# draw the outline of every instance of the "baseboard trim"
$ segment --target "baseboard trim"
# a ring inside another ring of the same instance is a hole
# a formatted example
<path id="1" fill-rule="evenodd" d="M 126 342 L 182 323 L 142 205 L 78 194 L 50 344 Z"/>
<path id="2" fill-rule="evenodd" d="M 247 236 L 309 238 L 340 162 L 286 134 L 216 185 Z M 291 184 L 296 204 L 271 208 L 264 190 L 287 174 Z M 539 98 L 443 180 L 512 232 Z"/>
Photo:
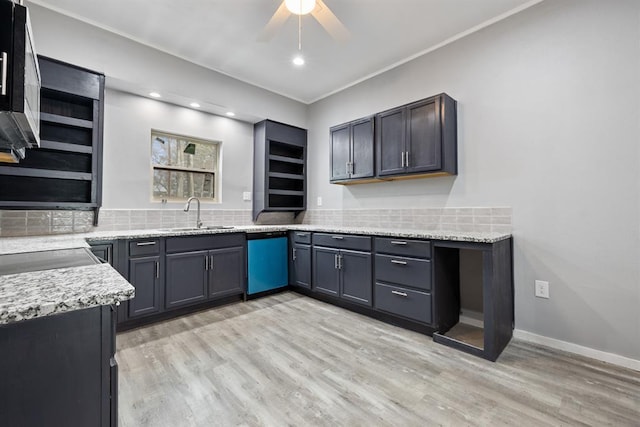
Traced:
<path id="1" fill-rule="evenodd" d="M 619 355 L 598 350 L 572 343 L 535 334 L 524 330 L 515 329 L 513 334 L 514 338 L 529 342 L 546 346 L 551 348 L 568 352 L 605 362 L 622 367 L 640 371 L 640 360 L 634 359 Z"/>

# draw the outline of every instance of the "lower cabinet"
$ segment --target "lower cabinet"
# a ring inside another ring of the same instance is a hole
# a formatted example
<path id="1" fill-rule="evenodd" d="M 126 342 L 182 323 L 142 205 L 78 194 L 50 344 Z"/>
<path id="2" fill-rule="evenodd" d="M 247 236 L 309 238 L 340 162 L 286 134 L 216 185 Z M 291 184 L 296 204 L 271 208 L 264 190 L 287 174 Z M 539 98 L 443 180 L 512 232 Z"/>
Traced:
<path id="1" fill-rule="evenodd" d="M 171 308 L 201 302 L 208 298 L 208 273 L 209 251 L 192 252 L 171 254 L 166 255 L 166 307 Z"/>
<path id="2" fill-rule="evenodd" d="M 311 232 L 301 232 L 297 231 L 289 233 L 290 250 L 289 265 L 289 284 L 300 288 L 311 289 L 311 278 L 312 265 L 311 246 Z"/>
<path id="3" fill-rule="evenodd" d="M 371 253 L 365 251 L 346 249 L 351 247 L 366 248 L 370 243 L 370 238 L 361 236 L 327 235 L 316 233 L 318 237 L 314 236 L 314 242 L 333 242 L 338 247 L 313 246 L 312 264 L 313 278 L 312 290 L 317 292 L 335 296 L 348 301 L 367 306 L 372 306 L 372 262 Z"/>
<path id="4" fill-rule="evenodd" d="M 217 298 L 232 295 L 242 294 L 245 290 L 245 248 L 241 246 L 213 250 L 209 251 L 210 262 L 209 262 L 208 285 L 208 294 L 209 298 Z"/>
<path id="5" fill-rule="evenodd" d="M 135 258 L 130 258 L 129 263 L 129 281 L 135 288 L 135 297 L 128 301 L 128 318 L 132 319 L 135 318 L 160 313 L 163 309 L 162 299 L 163 284 L 162 273 L 163 269 L 161 256 L 154 256 Z"/>
<path id="6" fill-rule="evenodd" d="M 112 306 L 106 305 L 0 325 L 0 352 L 2 361 L 0 368 L 0 426 L 47 426 L 84 427 L 88 426 L 105 427 L 117 425 L 117 364 L 114 357 L 115 344 L 114 312 Z"/>

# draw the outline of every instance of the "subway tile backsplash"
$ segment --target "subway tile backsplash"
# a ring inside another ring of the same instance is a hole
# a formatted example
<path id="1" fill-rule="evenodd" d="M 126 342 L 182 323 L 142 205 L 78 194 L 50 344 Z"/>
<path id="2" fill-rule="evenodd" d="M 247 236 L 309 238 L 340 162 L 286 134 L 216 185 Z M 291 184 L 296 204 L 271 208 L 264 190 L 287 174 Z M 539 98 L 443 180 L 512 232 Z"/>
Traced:
<path id="1" fill-rule="evenodd" d="M 309 210 L 299 215 L 295 220 L 292 213 L 262 213 L 257 221 L 253 221 L 251 210 L 232 210 L 222 209 L 201 211 L 201 219 L 205 225 L 224 225 L 281 224 L 300 223 L 304 224 L 396 229 L 413 229 L 488 232 L 511 232 L 512 209 L 508 207 L 445 207 L 438 208 L 381 209 Z M 101 209 L 99 217 L 99 227 L 93 227 L 93 211 L 50 211 L 0 210 L 0 236 L 9 237 L 35 235 L 45 235 L 99 231 L 169 228 L 195 225 L 196 215 L 194 211 L 186 213 L 181 210 L 150 209 L 146 210 L 119 210 Z"/>

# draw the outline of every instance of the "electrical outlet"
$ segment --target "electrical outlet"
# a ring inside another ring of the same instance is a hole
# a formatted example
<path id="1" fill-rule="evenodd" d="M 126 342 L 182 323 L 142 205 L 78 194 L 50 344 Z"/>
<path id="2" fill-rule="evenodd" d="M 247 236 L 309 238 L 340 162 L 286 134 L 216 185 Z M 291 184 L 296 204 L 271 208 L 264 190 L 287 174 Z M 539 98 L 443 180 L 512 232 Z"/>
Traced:
<path id="1" fill-rule="evenodd" d="M 549 297 L 549 282 L 540 280 L 535 280 L 535 295 L 536 297 L 548 299 Z"/>
<path id="2" fill-rule="evenodd" d="M 323 197 L 318 196 L 317 199 L 317 206 L 322 206 L 323 203 L 322 198 Z"/>
<path id="3" fill-rule="evenodd" d="M 251 201 L 251 192 L 243 192 L 243 201 Z"/>

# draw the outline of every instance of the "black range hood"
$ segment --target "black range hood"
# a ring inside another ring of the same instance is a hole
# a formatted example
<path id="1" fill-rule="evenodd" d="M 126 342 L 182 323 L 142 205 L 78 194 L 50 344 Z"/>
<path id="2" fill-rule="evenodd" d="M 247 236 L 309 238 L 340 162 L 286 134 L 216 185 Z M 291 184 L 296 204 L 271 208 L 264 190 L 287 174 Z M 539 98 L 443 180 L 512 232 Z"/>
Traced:
<path id="1" fill-rule="evenodd" d="M 37 58 L 34 46 L 28 11 L 26 7 L 8 0 L 0 0 L 0 161 L 9 162 L 16 162 L 25 157 L 26 149 L 39 146 L 40 106 L 40 93 L 41 81 Z"/>

